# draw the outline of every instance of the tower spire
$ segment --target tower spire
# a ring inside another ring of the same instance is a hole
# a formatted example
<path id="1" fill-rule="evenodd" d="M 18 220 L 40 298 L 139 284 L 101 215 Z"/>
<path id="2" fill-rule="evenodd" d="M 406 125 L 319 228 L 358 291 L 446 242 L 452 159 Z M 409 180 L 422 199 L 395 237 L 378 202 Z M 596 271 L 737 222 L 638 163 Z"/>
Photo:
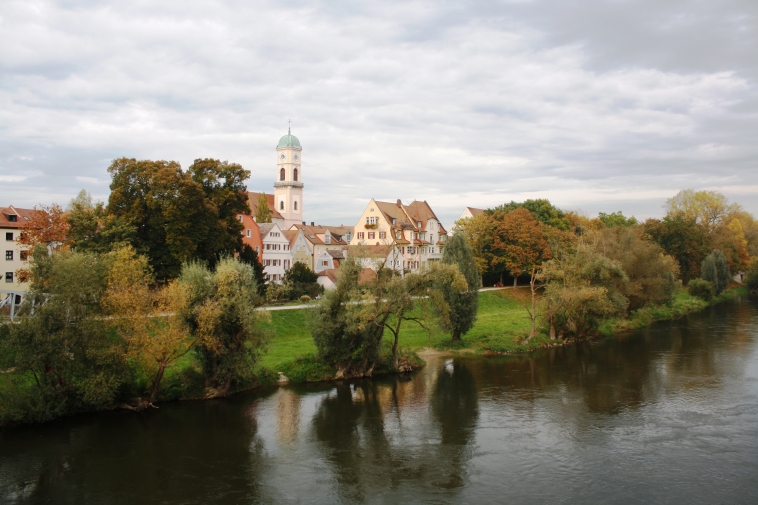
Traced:
<path id="1" fill-rule="evenodd" d="M 288 122 L 288 135 L 291 135 L 291 119 L 289 119 Z"/>

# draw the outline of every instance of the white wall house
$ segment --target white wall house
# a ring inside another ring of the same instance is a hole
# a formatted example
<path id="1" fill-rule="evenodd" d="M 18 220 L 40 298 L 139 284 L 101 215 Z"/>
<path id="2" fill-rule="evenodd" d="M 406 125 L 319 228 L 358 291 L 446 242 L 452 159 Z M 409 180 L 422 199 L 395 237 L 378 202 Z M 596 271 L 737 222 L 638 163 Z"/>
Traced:
<path id="1" fill-rule="evenodd" d="M 262 260 L 267 282 L 273 282 L 280 283 L 282 280 L 286 271 L 292 266 L 292 252 L 290 248 L 290 242 L 276 223 L 264 223 L 259 225 L 262 244 Z"/>

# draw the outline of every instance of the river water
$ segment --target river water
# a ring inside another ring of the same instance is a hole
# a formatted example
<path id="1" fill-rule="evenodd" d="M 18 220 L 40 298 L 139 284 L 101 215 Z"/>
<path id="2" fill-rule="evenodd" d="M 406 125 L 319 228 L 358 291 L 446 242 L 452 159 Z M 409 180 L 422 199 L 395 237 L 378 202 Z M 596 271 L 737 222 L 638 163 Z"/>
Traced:
<path id="1" fill-rule="evenodd" d="M 114 412 L 78 416 L 41 426 L 15 429 L 0 434 L 0 504 L 245 503 L 470 503 L 615 503 L 758 504 L 758 303 L 742 300 L 616 338 L 521 356 L 433 358 L 425 368 L 410 376 L 290 387 L 247 393 L 222 400 L 168 404 L 146 413 Z"/>

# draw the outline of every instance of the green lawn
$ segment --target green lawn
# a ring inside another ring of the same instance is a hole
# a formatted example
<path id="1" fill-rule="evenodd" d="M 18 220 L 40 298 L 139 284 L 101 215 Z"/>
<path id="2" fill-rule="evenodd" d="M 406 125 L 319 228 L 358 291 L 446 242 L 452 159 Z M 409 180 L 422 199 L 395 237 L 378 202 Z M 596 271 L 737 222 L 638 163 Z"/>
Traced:
<path id="1" fill-rule="evenodd" d="M 414 323 L 405 322 L 401 331 L 400 346 L 415 351 L 428 347 L 442 349 L 463 348 L 478 352 L 495 351 L 500 352 L 526 349 L 514 341 L 517 336 L 527 334 L 529 323 L 523 302 L 528 293 L 528 288 L 517 290 L 486 291 L 479 294 L 480 303 L 477 321 L 471 331 L 463 337 L 461 344 L 452 345 L 449 334 L 435 332 L 431 335 Z M 267 326 L 275 333 L 268 346 L 267 352 L 261 357 L 260 365 L 278 371 L 296 358 L 310 355 L 315 352 L 315 347 L 307 327 L 307 309 L 295 310 L 270 311 L 271 321 Z M 391 338 L 388 332 L 384 338 Z"/>

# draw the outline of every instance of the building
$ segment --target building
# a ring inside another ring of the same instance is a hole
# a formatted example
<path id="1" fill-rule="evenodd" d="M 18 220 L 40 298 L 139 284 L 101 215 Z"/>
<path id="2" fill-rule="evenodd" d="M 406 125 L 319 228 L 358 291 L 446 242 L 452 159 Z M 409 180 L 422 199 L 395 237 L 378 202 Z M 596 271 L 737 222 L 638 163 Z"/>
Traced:
<path id="1" fill-rule="evenodd" d="M 479 209 L 470 207 L 466 207 L 461 215 L 458 220 L 467 219 L 477 216 L 483 213 L 484 211 L 483 209 Z"/>
<path id="2" fill-rule="evenodd" d="M 259 260 L 261 259 L 262 241 L 259 227 L 255 219 L 252 215 L 244 214 L 238 214 L 237 219 L 243 224 L 244 228 L 242 231 L 242 240 L 243 244 L 247 245 L 257 252 Z"/>
<path id="3" fill-rule="evenodd" d="M 290 230 L 284 230 L 283 232 L 290 242 L 290 249 L 292 256 L 293 264 L 296 262 L 302 263 L 312 269 L 313 269 L 313 253 L 311 249 L 310 244 L 306 238 L 302 230 L 296 229 L 292 229 Z"/>
<path id="4" fill-rule="evenodd" d="M 311 225 L 301 224 L 296 224 L 291 227 L 291 230 L 298 230 L 302 231 L 304 239 L 308 242 L 308 246 L 311 254 L 311 259 L 308 266 L 315 271 L 316 259 L 322 252 L 329 250 L 342 250 L 349 244 L 353 236 L 353 228 L 344 226 L 329 226 L 315 225 L 312 221 Z"/>
<path id="5" fill-rule="evenodd" d="M 262 244 L 262 258 L 265 276 L 267 282 L 281 282 L 285 273 L 292 265 L 292 254 L 290 250 L 290 242 L 276 223 L 263 223 L 258 225 Z"/>
<path id="6" fill-rule="evenodd" d="M 6 298 L 8 292 L 26 292 L 29 284 L 18 278 L 17 271 L 27 266 L 27 259 L 28 251 L 17 242 L 24 224 L 35 210 L 17 208 L 11 205 L 3 208 L 0 213 L 0 239 L 4 246 L 2 250 L 2 260 L 3 267 L 0 271 L 1 278 L 0 283 L 0 290 L 6 293 L 0 293 L 0 300 Z"/>
<path id="7" fill-rule="evenodd" d="M 399 271 L 409 271 L 425 268 L 429 262 L 441 259 L 444 246 L 447 239 L 447 232 L 431 208 L 426 201 L 414 201 L 406 206 L 399 200 L 395 203 L 383 202 L 372 199 L 367 206 L 354 228 L 354 235 L 350 241 L 350 245 L 385 245 L 391 247 L 386 266 Z"/>
<path id="8" fill-rule="evenodd" d="M 277 178 L 274 184 L 274 192 L 275 208 L 284 219 L 282 229 L 287 230 L 293 225 L 303 222 L 303 200 L 302 149 L 299 141 L 288 129 L 288 134 L 282 137 L 277 146 Z"/>
<path id="9" fill-rule="evenodd" d="M 266 198 L 267 204 L 271 213 L 271 222 L 275 223 L 282 229 L 287 229 L 285 226 L 285 221 L 283 217 L 275 208 L 275 195 L 270 193 L 248 192 L 248 204 L 251 210 L 250 216 L 257 221 L 259 201 L 260 195 L 263 194 Z"/>

